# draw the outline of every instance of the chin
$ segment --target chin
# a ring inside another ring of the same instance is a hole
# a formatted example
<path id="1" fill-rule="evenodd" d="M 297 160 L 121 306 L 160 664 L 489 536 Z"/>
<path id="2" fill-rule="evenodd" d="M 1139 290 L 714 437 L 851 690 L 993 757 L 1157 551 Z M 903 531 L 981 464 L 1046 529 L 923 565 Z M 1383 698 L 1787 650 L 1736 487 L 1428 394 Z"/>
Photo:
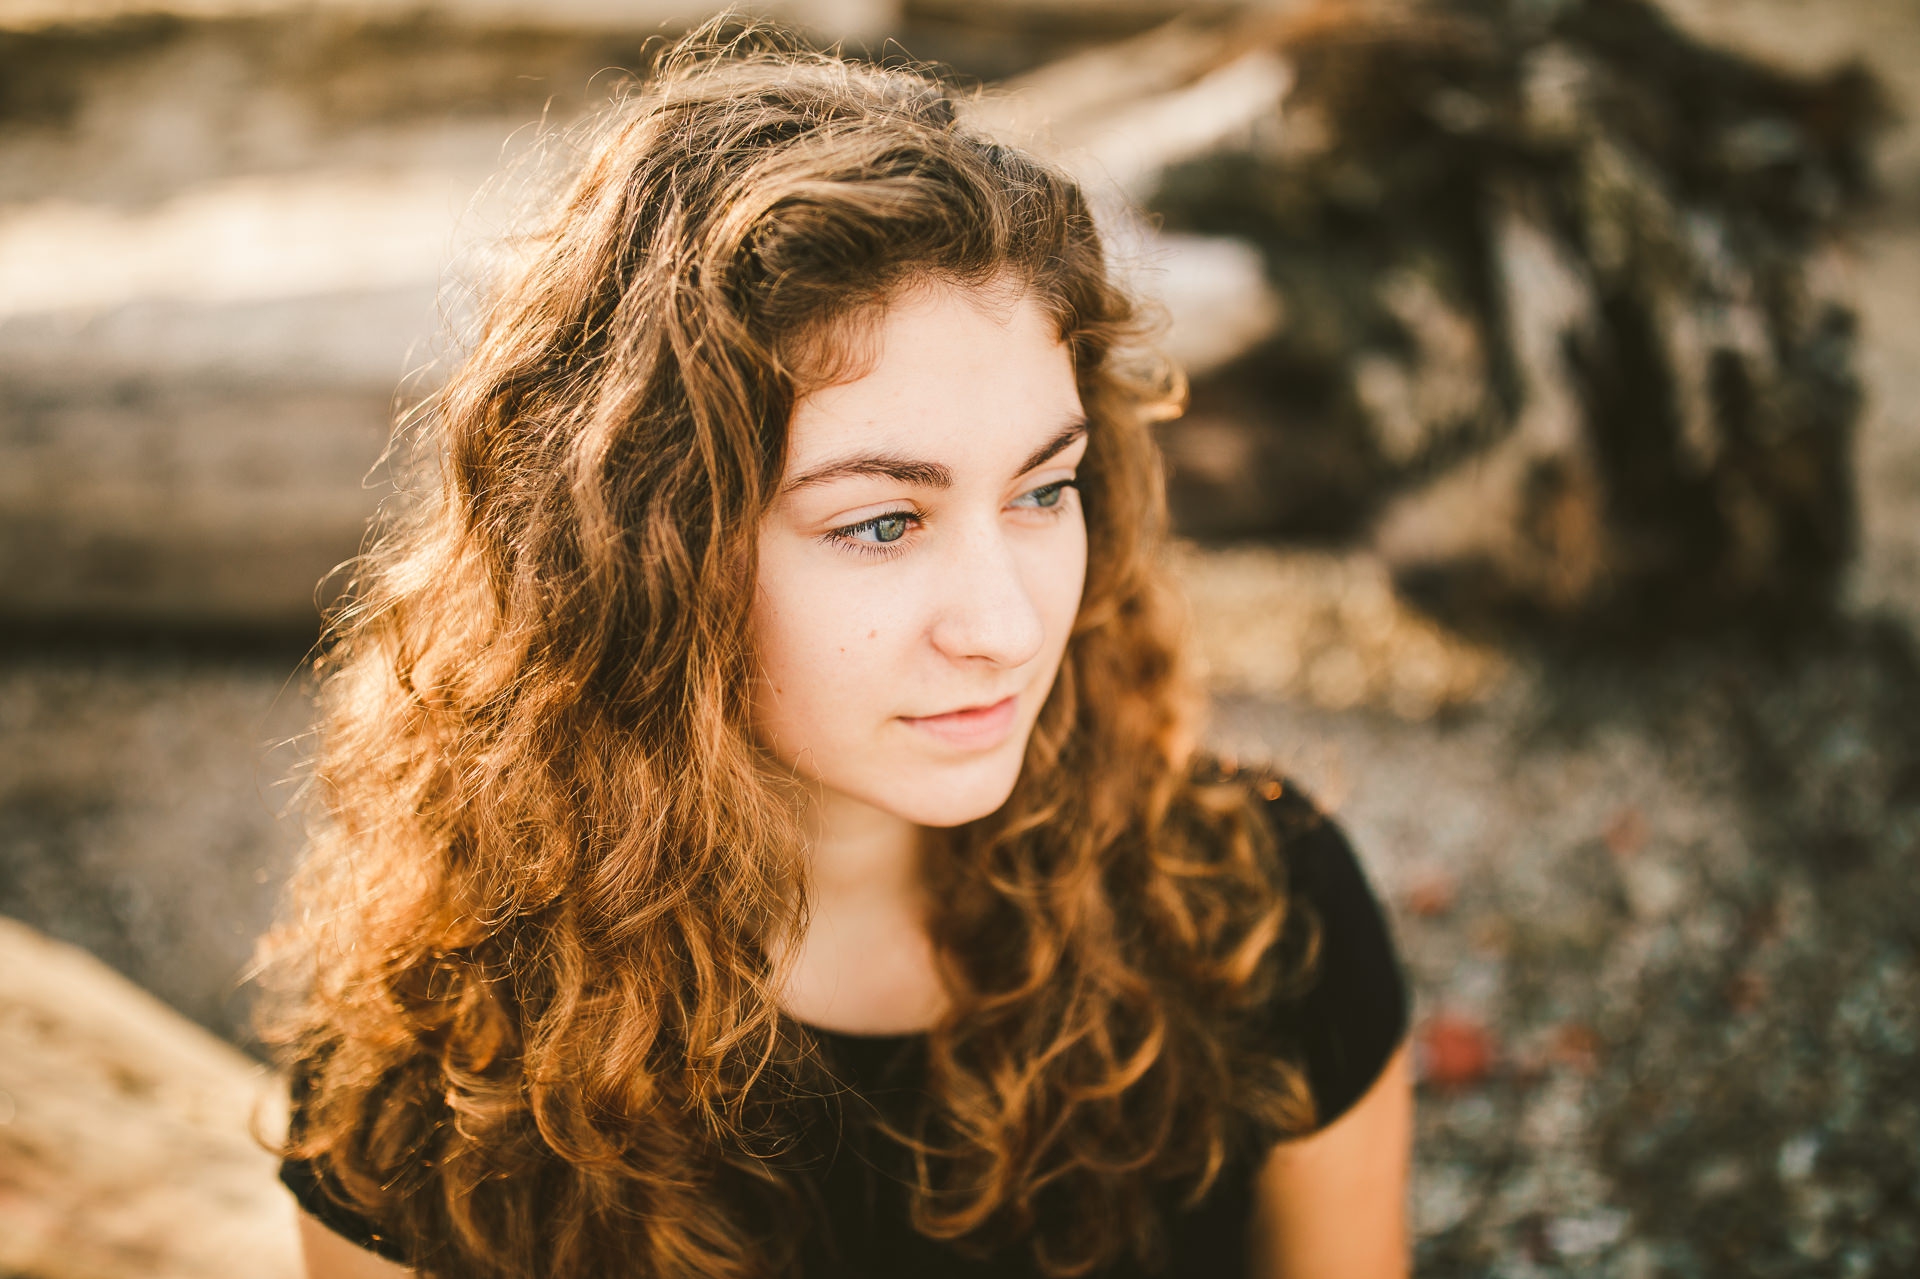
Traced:
<path id="1" fill-rule="evenodd" d="M 1024 751 L 995 752 L 988 757 L 945 764 L 925 764 L 905 774 L 895 772 L 883 787 L 877 788 L 871 802 L 916 825 L 939 828 L 956 827 L 990 815 L 1004 805 L 1017 782 Z"/>

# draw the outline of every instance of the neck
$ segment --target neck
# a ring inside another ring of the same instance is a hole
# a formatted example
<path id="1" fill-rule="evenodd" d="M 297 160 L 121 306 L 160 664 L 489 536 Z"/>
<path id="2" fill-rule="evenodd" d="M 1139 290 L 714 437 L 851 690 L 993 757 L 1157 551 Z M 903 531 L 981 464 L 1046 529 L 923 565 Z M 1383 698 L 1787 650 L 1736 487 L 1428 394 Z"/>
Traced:
<path id="1" fill-rule="evenodd" d="M 816 906 L 823 901 L 883 898 L 902 899 L 916 896 L 920 887 L 919 828 L 907 820 L 857 799 L 823 787 L 810 789 L 804 820 L 808 849 L 810 894 Z"/>
<path id="2" fill-rule="evenodd" d="M 811 789 L 804 816 L 809 866 L 808 926 L 781 958 L 782 1001 L 789 1015 L 822 1029 L 868 1034 L 892 1034 L 922 1031 L 936 1022 L 948 1004 L 925 927 L 925 902 L 921 878 L 919 828 L 913 823 L 848 796 L 823 789 Z"/>

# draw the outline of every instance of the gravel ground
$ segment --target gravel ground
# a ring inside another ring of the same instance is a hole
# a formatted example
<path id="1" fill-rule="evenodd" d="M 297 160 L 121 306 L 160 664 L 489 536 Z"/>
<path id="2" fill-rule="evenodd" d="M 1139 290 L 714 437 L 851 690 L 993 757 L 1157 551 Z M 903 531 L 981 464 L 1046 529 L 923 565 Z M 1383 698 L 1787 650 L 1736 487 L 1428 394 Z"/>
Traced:
<path id="1" fill-rule="evenodd" d="M 294 823 L 278 819 L 292 798 L 282 779 L 294 756 L 282 745 L 304 729 L 306 706 L 289 681 L 296 659 L 281 654 L 84 650 L 0 655 L 0 912 L 87 949 L 202 1025 L 245 1044 L 250 1000 L 240 981 L 256 935 L 265 927 L 298 841 Z"/>
<path id="2" fill-rule="evenodd" d="M 1920 1094 L 1913 1081 L 1920 1022 L 1920 890 L 1910 872 L 1920 848 L 1920 667 L 1904 631 L 1863 621 L 1771 654 L 1736 639 L 1627 659 L 1538 654 L 1516 659 L 1508 681 L 1483 704 L 1414 724 L 1382 711 L 1326 712 L 1244 697 L 1221 703 L 1215 740 L 1243 757 L 1276 759 L 1340 813 L 1395 913 L 1415 990 L 1422 1085 L 1415 1212 L 1422 1275 L 1912 1275 L 1920 1265 Z"/>

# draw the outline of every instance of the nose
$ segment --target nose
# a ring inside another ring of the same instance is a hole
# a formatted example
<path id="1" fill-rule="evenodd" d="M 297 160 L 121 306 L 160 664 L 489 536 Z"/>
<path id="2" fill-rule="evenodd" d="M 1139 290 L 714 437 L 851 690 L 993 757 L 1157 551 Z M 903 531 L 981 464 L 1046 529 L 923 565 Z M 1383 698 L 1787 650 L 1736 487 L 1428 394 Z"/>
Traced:
<path id="1" fill-rule="evenodd" d="M 937 650 L 955 661 L 982 660 L 1010 668 L 1025 664 L 1039 653 L 1045 641 L 1043 620 L 1022 573 L 1020 560 L 997 528 L 955 542 L 951 562 L 942 566 L 943 590 L 930 635 Z"/>

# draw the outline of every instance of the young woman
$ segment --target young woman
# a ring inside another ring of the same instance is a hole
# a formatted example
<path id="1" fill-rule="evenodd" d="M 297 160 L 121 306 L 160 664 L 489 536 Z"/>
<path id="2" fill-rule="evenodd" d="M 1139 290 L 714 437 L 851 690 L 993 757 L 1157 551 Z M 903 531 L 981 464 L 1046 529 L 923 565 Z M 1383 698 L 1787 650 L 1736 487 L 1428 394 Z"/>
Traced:
<path id="1" fill-rule="evenodd" d="M 429 414 L 436 494 L 379 539 L 331 633 L 314 793 L 324 809 L 282 949 L 301 994 L 280 1026 L 297 1102 L 282 1176 L 297 1195 L 312 1279 L 370 1276 L 1128 1275 L 1387 1276 L 1407 1268 L 1402 1212 L 1410 1120 L 1403 991 L 1380 914 L 1339 831 L 1281 780 L 1224 769 L 1198 754 L 1177 609 L 1159 561 L 1164 510 L 1149 423 L 1172 412 L 1172 382 L 1136 355 L 1134 311 L 1110 277 L 1083 195 L 1059 171 L 973 133 L 930 79 L 707 34 L 676 49 L 590 146 L 580 176 Z"/>

